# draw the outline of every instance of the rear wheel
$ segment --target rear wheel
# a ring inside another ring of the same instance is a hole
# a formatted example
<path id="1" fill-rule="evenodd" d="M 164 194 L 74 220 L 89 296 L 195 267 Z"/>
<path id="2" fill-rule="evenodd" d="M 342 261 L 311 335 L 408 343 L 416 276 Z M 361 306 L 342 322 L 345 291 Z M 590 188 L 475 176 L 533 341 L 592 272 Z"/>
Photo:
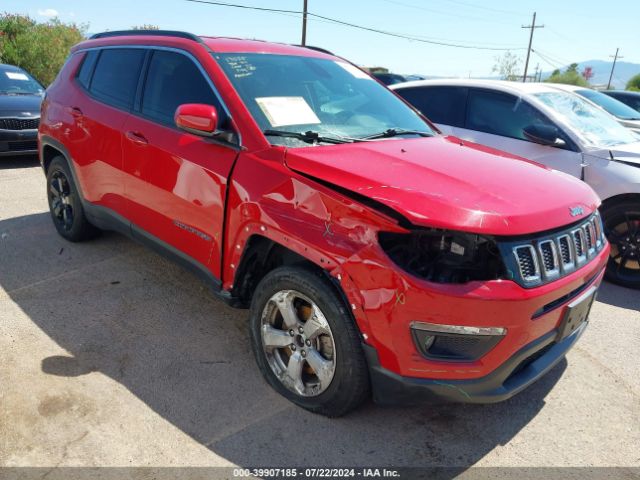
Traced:
<path id="1" fill-rule="evenodd" d="M 47 173 L 47 193 L 50 212 L 54 224 L 59 234 L 69 241 L 76 242 L 89 239 L 95 236 L 100 231 L 89 223 L 84 214 L 78 190 L 73 180 L 69 167 L 65 158 L 61 156 L 57 156 L 52 160 Z"/>
<path id="2" fill-rule="evenodd" d="M 252 344 L 257 363 L 264 377 L 275 390 L 294 403 L 310 411 L 332 417 L 340 416 L 357 407 L 369 394 L 369 383 L 368 372 L 357 329 L 348 310 L 334 288 L 322 274 L 302 268 L 290 267 L 281 267 L 269 273 L 259 284 L 253 298 L 251 310 L 251 324 Z"/>
<path id="3" fill-rule="evenodd" d="M 623 202 L 604 209 L 602 213 L 606 236 L 611 245 L 611 253 L 607 267 L 606 278 L 613 283 L 632 288 L 640 289 L 640 202 Z"/>

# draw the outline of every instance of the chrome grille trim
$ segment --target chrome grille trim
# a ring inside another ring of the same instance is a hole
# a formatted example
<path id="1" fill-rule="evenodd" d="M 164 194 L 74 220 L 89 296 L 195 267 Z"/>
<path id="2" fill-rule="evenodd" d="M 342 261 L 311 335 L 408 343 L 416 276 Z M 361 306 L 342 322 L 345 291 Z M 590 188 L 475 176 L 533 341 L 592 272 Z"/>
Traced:
<path id="1" fill-rule="evenodd" d="M 557 238 L 558 245 L 558 249 L 560 261 L 560 265 L 563 272 L 569 272 L 575 270 L 575 245 L 571 238 L 570 234 L 564 234 Z M 564 253 L 566 247 L 566 256 Z"/>
<path id="2" fill-rule="evenodd" d="M 606 241 L 603 231 L 600 215 L 596 212 L 571 229 L 567 229 L 554 233 L 541 234 L 525 241 L 506 242 L 499 247 L 506 253 L 510 253 L 515 260 L 510 269 L 513 278 L 516 282 L 525 287 L 533 287 L 547 283 L 569 274 L 586 264 L 598 254 L 606 245 Z"/>
<path id="3" fill-rule="evenodd" d="M 525 282 L 532 282 L 540 279 L 540 270 L 535 249 L 532 245 L 522 245 L 514 248 L 513 250 L 520 273 Z M 528 252 L 531 260 L 531 268 L 526 264 L 528 259 L 523 252 Z"/>
<path id="4" fill-rule="evenodd" d="M 586 241 L 584 232 L 585 231 L 581 228 L 571 231 L 574 242 L 574 246 L 576 254 L 576 266 L 582 266 L 586 262 L 587 256 L 586 254 L 587 250 Z"/>
<path id="5" fill-rule="evenodd" d="M 545 240 L 538 243 L 538 249 L 541 260 L 541 269 L 544 277 L 548 279 L 556 278 L 560 273 L 556 243 L 552 240 Z M 550 253 L 551 257 L 549 262 L 547 258 Z M 549 249 L 549 253 L 547 253 L 547 248 Z"/>

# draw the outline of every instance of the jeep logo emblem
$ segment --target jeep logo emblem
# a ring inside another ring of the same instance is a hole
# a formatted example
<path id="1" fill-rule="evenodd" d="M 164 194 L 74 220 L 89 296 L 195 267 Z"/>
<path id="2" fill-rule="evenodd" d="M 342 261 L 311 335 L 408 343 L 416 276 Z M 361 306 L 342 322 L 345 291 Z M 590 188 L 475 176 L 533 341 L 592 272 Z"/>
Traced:
<path id="1" fill-rule="evenodd" d="M 584 213 L 584 209 L 580 206 L 575 206 L 577 207 L 569 207 L 570 213 L 571 216 L 574 217 L 581 215 Z"/>

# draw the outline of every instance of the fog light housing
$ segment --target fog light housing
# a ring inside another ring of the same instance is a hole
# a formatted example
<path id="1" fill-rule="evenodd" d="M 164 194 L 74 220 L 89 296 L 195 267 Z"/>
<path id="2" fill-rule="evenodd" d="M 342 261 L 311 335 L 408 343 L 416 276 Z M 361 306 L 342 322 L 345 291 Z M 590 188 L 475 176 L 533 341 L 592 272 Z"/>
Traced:
<path id="1" fill-rule="evenodd" d="M 434 324 L 423 322 L 411 322 L 411 329 L 412 335 L 417 348 L 424 357 L 430 360 L 468 362 L 474 361 L 484 356 L 499 343 L 506 334 L 506 329 L 501 327 L 475 327 Z"/>

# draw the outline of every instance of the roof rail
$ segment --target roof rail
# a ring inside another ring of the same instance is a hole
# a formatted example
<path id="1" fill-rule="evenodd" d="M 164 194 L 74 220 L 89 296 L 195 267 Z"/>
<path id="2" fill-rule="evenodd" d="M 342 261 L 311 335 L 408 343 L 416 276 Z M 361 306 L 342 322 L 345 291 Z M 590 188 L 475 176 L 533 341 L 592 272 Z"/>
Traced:
<path id="1" fill-rule="evenodd" d="M 326 49 L 319 47 L 307 45 L 294 45 L 296 46 L 309 49 L 323 53 L 334 56 L 336 55 L 332 52 Z"/>
<path id="2" fill-rule="evenodd" d="M 195 41 L 199 43 L 203 43 L 203 40 L 199 37 L 190 33 L 181 31 L 163 30 L 157 30 L 131 30 L 109 31 L 95 34 L 90 37 L 90 39 L 96 39 L 113 37 L 124 36 L 166 36 L 183 38 Z"/>

